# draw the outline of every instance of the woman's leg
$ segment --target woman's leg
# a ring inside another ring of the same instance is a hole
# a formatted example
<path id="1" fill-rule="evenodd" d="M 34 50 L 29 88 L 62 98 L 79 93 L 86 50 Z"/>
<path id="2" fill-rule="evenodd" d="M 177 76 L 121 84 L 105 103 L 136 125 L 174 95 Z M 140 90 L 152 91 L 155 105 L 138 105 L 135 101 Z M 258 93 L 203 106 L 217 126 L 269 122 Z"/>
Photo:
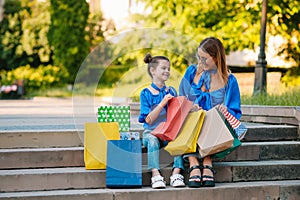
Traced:
<path id="1" fill-rule="evenodd" d="M 197 157 L 193 156 L 189 156 L 188 158 L 189 162 L 189 167 L 192 168 L 194 166 L 199 166 L 199 162 Z M 201 172 L 200 169 L 196 168 L 191 171 L 190 172 L 190 177 L 195 176 L 201 176 Z M 200 181 L 200 179 L 198 178 L 195 179 L 193 179 L 191 180 Z"/>
<path id="2" fill-rule="evenodd" d="M 214 178 L 214 174 L 216 173 L 214 169 L 212 167 L 212 160 L 210 156 L 208 156 L 203 159 L 203 169 L 202 180 L 203 186 L 208 187 L 214 187 L 215 185 Z"/>
<path id="3" fill-rule="evenodd" d="M 203 166 L 207 166 L 212 167 L 212 160 L 210 156 L 206 156 L 208 157 L 203 158 Z M 203 171 L 203 176 L 204 176 L 209 176 L 213 177 L 213 173 L 210 169 L 206 168 L 204 168 Z M 208 180 L 213 180 L 213 178 L 206 178 L 204 177 L 203 180 L 203 181 Z"/>

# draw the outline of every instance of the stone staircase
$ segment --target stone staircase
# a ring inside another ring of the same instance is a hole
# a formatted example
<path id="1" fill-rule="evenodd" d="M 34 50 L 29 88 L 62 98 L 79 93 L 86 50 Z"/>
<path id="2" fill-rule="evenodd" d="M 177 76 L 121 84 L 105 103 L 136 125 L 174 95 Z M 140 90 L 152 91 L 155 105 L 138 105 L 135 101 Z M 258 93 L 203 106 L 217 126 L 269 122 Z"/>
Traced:
<path id="1" fill-rule="evenodd" d="M 150 186 L 150 175 L 146 170 L 146 154 L 144 150 L 143 157 L 144 172 L 143 177 L 143 187 L 136 189 L 111 189 L 105 188 L 105 170 L 85 170 L 83 159 L 83 145 L 81 139 L 84 131 L 69 130 L 13 131 L 0 131 L 0 200 L 7 199 L 43 199 L 48 200 L 67 199 L 93 199 L 122 200 L 134 199 L 161 200 L 172 199 L 176 200 L 183 199 L 199 199 L 204 200 L 212 199 L 216 200 L 231 199 L 237 200 L 244 199 L 259 199 L 282 200 L 286 199 L 293 200 L 300 199 L 300 150 L 299 131 L 297 125 L 271 124 L 247 122 L 248 132 L 243 141 L 243 145 L 222 160 L 214 160 L 214 167 L 217 171 L 216 178 L 216 188 L 173 188 L 169 187 L 161 190 L 153 190 Z M 161 149 L 161 164 L 163 168 L 162 172 L 168 184 L 171 171 L 171 165 L 172 159 L 167 152 Z M 136 126 L 133 130 L 141 131 L 140 127 Z"/>

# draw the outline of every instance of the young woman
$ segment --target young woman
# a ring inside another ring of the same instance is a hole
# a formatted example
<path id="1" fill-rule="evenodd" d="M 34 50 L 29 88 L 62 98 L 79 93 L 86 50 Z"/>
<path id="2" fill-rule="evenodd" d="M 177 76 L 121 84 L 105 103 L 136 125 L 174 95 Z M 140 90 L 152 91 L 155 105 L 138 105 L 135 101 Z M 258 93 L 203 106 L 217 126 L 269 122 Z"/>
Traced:
<path id="1" fill-rule="evenodd" d="M 140 94 L 140 109 L 139 122 L 144 124 L 143 140 L 143 145 L 147 148 L 148 152 L 148 169 L 151 170 L 152 174 L 151 182 L 152 188 L 166 188 L 166 183 L 160 172 L 159 157 L 159 151 L 160 147 L 166 145 L 166 142 L 162 142 L 155 136 L 151 134 L 151 131 L 157 127 L 160 122 L 166 121 L 166 112 L 168 101 L 178 94 L 173 87 L 168 87 L 164 84 L 168 79 L 170 75 L 170 62 L 168 58 L 163 56 L 156 56 L 152 57 L 149 53 L 144 57 L 144 62 L 148 64 L 148 73 L 152 79 L 152 84 L 148 87 L 143 89 Z M 183 160 L 181 156 L 175 156 L 174 161 L 172 175 L 170 178 L 170 185 L 174 187 L 180 187 L 185 186 L 184 177 L 180 174 L 184 169 L 183 164 Z"/>
<path id="2" fill-rule="evenodd" d="M 212 37 L 208 37 L 202 41 L 197 49 L 196 56 L 198 60 L 198 64 L 189 66 L 186 71 L 183 78 L 180 83 L 179 94 L 187 97 L 194 102 L 193 110 L 201 109 L 208 110 L 219 104 L 239 120 L 241 116 L 240 99 L 240 95 L 238 83 L 233 74 L 231 74 L 227 67 L 226 62 L 225 51 L 221 41 L 219 39 Z M 184 159 L 189 161 L 189 165 L 190 167 L 188 171 L 190 175 L 188 185 L 190 187 L 199 187 L 204 186 L 211 187 L 215 186 L 214 177 L 212 176 L 216 173 L 212 166 L 212 160 L 210 156 L 203 158 L 202 165 L 199 165 L 200 158 L 199 153 L 195 152 L 195 153 L 184 155 Z"/>

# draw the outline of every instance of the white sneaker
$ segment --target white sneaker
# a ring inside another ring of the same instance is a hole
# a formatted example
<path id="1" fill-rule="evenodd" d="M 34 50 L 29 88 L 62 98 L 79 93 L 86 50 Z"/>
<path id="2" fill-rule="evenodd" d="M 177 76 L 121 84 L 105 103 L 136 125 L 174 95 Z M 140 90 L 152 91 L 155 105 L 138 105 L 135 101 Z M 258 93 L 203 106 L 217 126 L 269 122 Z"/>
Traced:
<path id="1" fill-rule="evenodd" d="M 184 181 L 184 177 L 180 174 L 175 174 L 171 176 L 170 179 L 170 185 L 173 187 L 184 187 L 185 185 Z"/>
<path id="2" fill-rule="evenodd" d="M 166 182 L 165 182 L 163 177 L 161 175 L 157 175 L 151 178 L 151 184 L 153 189 L 166 188 Z"/>

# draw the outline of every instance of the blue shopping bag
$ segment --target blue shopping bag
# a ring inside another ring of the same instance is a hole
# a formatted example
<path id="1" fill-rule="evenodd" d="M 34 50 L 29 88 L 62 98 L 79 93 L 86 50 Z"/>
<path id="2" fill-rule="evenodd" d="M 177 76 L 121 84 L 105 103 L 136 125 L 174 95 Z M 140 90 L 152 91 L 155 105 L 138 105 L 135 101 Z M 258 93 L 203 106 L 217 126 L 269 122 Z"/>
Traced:
<path id="1" fill-rule="evenodd" d="M 107 146 L 107 152 L 106 175 L 106 188 L 135 188 L 142 187 L 142 147 L 141 140 L 109 140 Z"/>

